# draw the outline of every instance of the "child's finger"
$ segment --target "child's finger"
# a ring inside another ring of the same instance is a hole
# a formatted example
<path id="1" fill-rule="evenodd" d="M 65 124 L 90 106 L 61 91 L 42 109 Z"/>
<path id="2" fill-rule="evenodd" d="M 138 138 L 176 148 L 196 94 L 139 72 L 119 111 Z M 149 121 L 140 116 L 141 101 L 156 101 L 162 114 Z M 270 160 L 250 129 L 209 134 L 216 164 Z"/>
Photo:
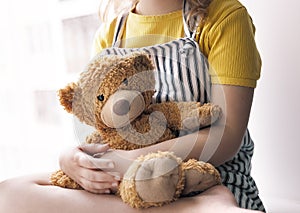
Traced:
<path id="1" fill-rule="evenodd" d="M 106 182 L 111 183 L 120 181 L 120 174 L 116 173 L 115 174 L 105 173 L 107 172 L 93 170 L 81 168 L 78 174 L 82 180 L 83 179 L 84 179 L 91 182 L 98 183 L 102 183 Z"/>
<path id="2" fill-rule="evenodd" d="M 74 155 L 74 159 L 77 163 L 79 166 L 90 169 L 107 169 L 114 168 L 114 163 L 112 160 L 108 159 L 94 158 L 84 153 L 80 152 Z"/>
<path id="3" fill-rule="evenodd" d="M 109 149 L 109 145 L 107 144 L 84 144 L 79 146 L 79 149 L 86 153 L 90 155 L 95 155 L 93 154 L 105 152 Z"/>

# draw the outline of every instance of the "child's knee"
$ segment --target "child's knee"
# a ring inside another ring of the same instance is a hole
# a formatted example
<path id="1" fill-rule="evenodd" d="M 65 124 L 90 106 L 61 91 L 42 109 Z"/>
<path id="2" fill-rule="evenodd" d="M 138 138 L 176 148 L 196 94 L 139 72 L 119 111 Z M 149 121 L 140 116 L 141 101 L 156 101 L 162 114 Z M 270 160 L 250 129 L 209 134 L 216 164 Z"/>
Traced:
<path id="1" fill-rule="evenodd" d="M 29 181 L 28 180 L 28 179 L 22 177 L 18 177 L 16 178 L 8 179 L 1 182 L 0 183 L 0 197 L 2 198 L 2 197 L 6 198 L 4 200 L 11 201 L 10 200 L 10 199 L 14 199 L 15 200 L 21 198 L 23 199 L 22 196 L 26 196 L 26 194 L 25 192 L 29 190 L 30 185 L 34 185 L 34 183 Z M 0 199 L 1 200 L 3 200 L 4 199 Z"/>
<path id="2" fill-rule="evenodd" d="M 18 194 L 20 194 L 15 192 L 16 186 L 12 180 L 10 179 L 11 180 L 6 180 L 0 183 L 0 198 L 1 196 L 0 203 L 0 212 L 9 212 L 7 211 L 9 207 L 9 206 L 14 205 L 14 201 L 18 196 Z"/>
<path id="3" fill-rule="evenodd" d="M 21 184 L 19 180 L 18 182 L 18 179 L 13 178 L 15 179 L 8 179 L 1 182 L 0 183 L 0 196 L 2 199 L 2 197 L 6 198 L 4 200 L 7 200 L 11 198 L 11 196 L 14 196 L 16 198 L 19 194 L 20 189 L 22 189 L 22 185 Z"/>
<path id="4" fill-rule="evenodd" d="M 30 188 L 35 184 L 24 177 L 17 177 L 19 178 L 14 178 L 5 180 L 2 182 L 0 182 L 0 212 L 20 212 L 20 209 L 22 209 L 28 198 L 29 192 L 30 194 Z"/>
<path id="5" fill-rule="evenodd" d="M 1 182 L 0 183 L 0 195 L 3 195 L 9 192 L 10 192 L 10 188 L 14 186 L 13 183 L 14 182 L 10 179 L 6 180 L 5 180 Z"/>

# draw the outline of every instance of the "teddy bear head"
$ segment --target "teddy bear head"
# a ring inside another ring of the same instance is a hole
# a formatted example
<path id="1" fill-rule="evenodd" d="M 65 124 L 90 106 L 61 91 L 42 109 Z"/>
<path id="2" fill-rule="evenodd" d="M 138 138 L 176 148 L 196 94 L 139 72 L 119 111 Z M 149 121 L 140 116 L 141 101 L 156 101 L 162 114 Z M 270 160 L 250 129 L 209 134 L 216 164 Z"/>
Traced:
<path id="1" fill-rule="evenodd" d="M 155 87 L 154 66 L 150 56 L 144 53 L 133 53 L 123 56 L 109 55 L 111 56 L 101 55 L 97 55 L 88 65 L 85 71 L 81 73 L 80 77 L 77 83 L 70 83 L 64 88 L 59 90 L 59 96 L 60 102 L 64 107 L 66 111 L 75 115 L 80 121 L 92 126 L 97 129 L 101 128 L 120 128 L 128 124 L 142 113 L 150 104 L 155 91 Z"/>

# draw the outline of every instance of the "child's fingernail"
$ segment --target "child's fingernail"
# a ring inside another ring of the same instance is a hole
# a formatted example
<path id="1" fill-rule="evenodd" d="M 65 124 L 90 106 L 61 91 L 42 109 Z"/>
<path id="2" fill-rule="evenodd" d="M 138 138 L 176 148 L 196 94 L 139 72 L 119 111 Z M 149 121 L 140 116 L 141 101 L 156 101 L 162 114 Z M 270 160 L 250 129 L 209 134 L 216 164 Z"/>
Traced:
<path id="1" fill-rule="evenodd" d="M 121 180 L 120 176 L 114 176 L 114 179 L 118 181 L 120 181 Z"/>
<path id="2" fill-rule="evenodd" d="M 110 190 L 108 189 L 104 191 L 104 193 L 109 194 L 110 192 Z"/>
<path id="3" fill-rule="evenodd" d="M 95 146 L 100 148 L 105 147 L 109 146 L 107 145 L 109 144 L 103 144 L 97 143 L 99 144 L 95 144 Z"/>
<path id="4" fill-rule="evenodd" d="M 114 163 L 110 162 L 107 164 L 108 168 L 114 168 Z"/>
<path id="5" fill-rule="evenodd" d="M 112 185 L 112 187 L 117 187 L 118 185 L 118 183 L 117 182 L 113 182 Z"/>

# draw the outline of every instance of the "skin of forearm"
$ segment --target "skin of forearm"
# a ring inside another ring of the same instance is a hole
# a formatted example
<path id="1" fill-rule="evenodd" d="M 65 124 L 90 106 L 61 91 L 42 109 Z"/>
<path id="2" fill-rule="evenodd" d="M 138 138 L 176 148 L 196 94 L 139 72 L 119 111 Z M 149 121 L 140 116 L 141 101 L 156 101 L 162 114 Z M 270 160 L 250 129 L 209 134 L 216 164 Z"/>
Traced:
<path id="1" fill-rule="evenodd" d="M 206 128 L 194 133 L 170 140 L 144 148 L 131 151 L 132 158 L 137 157 L 141 155 L 145 155 L 151 152 L 162 151 L 170 151 L 179 157 L 185 160 L 192 158 L 212 163 L 213 165 L 217 166 L 224 163 L 232 158 L 236 154 L 240 147 L 242 139 L 241 136 L 236 136 L 232 134 L 230 129 L 225 127 L 221 124 L 217 124 L 209 128 Z"/>

